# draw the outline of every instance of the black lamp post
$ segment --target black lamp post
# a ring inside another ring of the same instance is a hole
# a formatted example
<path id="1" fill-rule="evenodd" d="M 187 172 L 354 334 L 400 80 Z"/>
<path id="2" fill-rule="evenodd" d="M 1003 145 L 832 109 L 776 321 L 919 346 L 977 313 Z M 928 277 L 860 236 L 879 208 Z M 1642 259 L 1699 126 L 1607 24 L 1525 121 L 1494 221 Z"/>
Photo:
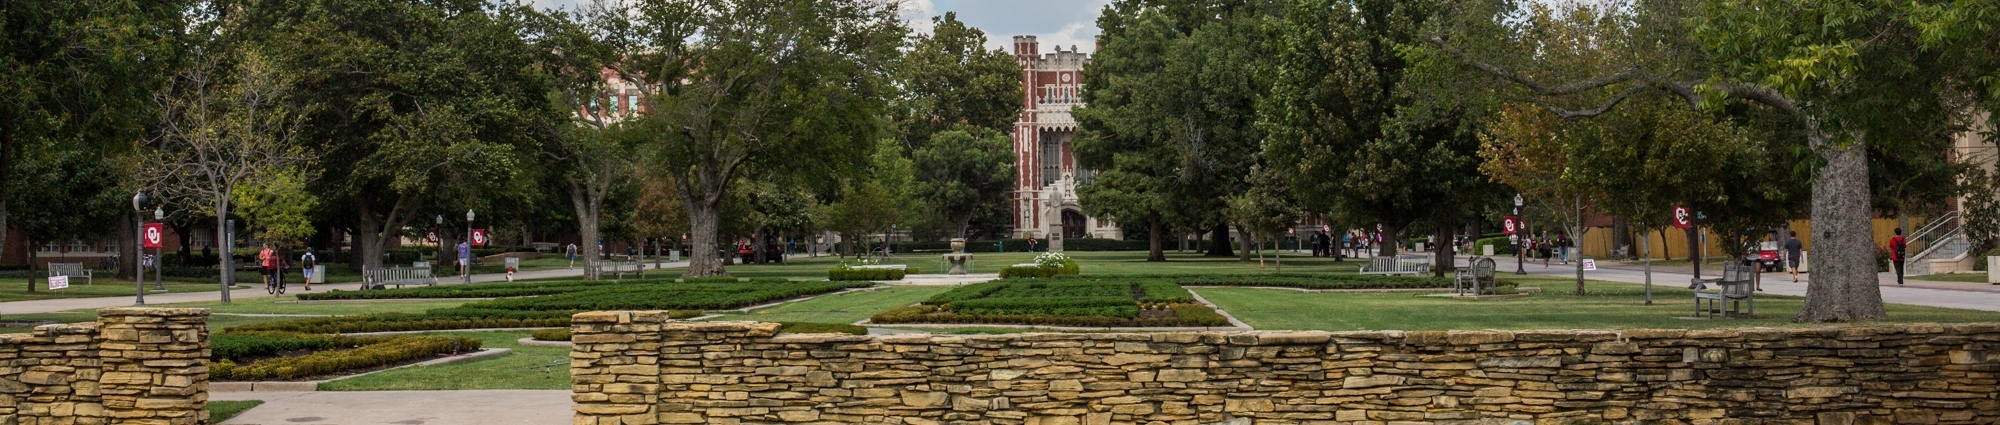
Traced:
<path id="1" fill-rule="evenodd" d="M 1525 237 L 1516 237 L 1517 270 L 1516 275 L 1526 275 L 1524 267 L 1524 258 L 1526 254 L 1526 245 Z M 1513 214 L 1516 216 L 1516 234 L 1519 235 L 1525 232 L 1525 228 L 1521 225 L 1520 214 L 1521 207 L 1524 205 L 1524 199 L 1519 193 L 1513 198 L 1514 204 Z"/>
<path id="2" fill-rule="evenodd" d="M 162 243 L 161 247 L 156 248 L 155 254 L 153 258 L 155 271 L 155 290 L 164 291 L 163 280 L 161 275 L 163 266 L 163 252 L 164 246 Z M 154 214 L 155 222 L 163 222 L 165 215 L 163 207 L 156 207 Z M 161 241 L 164 242 L 163 236 Z"/>
<path id="3" fill-rule="evenodd" d="M 464 263 L 461 266 L 463 271 L 462 274 L 464 283 L 470 283 L 471 261 L 470 263 L 471 252 L 470 254 L 472 239 L 472 227 L 475 217 L 474 210 L 468 209 L 466 216 L 467 226 L 466 241 L 466 251 L 465 256 L 460 260 Z"/>
<path id="4" fill-rule="evenodd" d="M 143 261 L 135 261 L 135 306 L 141 306 L 145 305 L 144 297 L 143 266 Z M 132 204 L 136 212 L 142 214 L 144 213 L 144 207 L 149 201 L 149 197 L 142 191 L 138 191 L 132 199 Z M 141 238 L 144 238 L 143 221 L 141 218 L 136 226 L 138 231 L 134 233 Z M 144 248 L 140 248 L 136 251 L 142 255 Z M 138 257 L 133 260 L 140 260 Z"/>

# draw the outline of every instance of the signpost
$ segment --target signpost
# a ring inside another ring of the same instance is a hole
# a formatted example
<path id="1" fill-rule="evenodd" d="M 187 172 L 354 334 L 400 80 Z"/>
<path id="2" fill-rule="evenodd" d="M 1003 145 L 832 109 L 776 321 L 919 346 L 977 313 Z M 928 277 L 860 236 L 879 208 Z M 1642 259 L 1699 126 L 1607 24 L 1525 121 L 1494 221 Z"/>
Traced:
<path id="1" fill-rule="evenodd" d="M 48 288 L 51 290 L 55 290 L 66 289 L 69 285 L 68 281 L 70 277 L 63 275 L 59 275 L 57 276 L 50 276 L 48 279 Z"/>
<path id="2" fill-rule="evenodd" d="M 1582 259 L 1582 264 L 1583 270 L 1588 271 L 1594 271 L 1598 269 L 1593 259 Z"/>

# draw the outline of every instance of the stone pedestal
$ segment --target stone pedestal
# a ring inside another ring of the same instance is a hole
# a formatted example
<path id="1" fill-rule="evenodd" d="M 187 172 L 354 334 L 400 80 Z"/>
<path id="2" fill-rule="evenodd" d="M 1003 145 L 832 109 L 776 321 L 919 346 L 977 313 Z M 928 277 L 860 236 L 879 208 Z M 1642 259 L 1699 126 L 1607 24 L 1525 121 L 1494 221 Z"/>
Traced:
<path id="1" fill-rule="evenodd" d="M 961 238 L 953 238 L 950 243 L 953 252 L 942 256 L 949 265 L 946 275 L 963 275 L 967 274 L 966 266 L 973 256 L 964 252 L 965 240 Z"/>

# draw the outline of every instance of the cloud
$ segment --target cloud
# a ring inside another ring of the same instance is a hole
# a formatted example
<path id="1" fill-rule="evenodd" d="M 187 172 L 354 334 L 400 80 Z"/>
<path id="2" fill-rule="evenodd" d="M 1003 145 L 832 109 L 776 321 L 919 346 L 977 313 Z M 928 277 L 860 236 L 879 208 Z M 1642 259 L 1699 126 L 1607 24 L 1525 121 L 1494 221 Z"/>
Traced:
<path id="1" fill-rule="evenodd" d="M 939 15 L 932 0 L 903 0 L 901 6 L 901 15 L 903 19 L 916 33 L 927 34 L 932 32 L 935 27 L 931 17 Z"/>

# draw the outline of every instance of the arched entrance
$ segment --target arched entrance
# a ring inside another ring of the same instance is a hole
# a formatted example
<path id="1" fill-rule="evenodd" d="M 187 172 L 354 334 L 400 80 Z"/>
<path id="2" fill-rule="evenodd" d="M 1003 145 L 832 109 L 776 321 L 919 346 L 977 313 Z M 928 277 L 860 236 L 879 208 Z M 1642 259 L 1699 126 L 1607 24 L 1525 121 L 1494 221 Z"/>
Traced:
<path id="1" fill-rule="evenodd" d="M 1081 238 L 1085 236 L 1087 219 L 1077 211 L 1065 209 L 1061 214 L 1061 220 L 1063 232 L 1063 237 L 1067 239 Z"/>

